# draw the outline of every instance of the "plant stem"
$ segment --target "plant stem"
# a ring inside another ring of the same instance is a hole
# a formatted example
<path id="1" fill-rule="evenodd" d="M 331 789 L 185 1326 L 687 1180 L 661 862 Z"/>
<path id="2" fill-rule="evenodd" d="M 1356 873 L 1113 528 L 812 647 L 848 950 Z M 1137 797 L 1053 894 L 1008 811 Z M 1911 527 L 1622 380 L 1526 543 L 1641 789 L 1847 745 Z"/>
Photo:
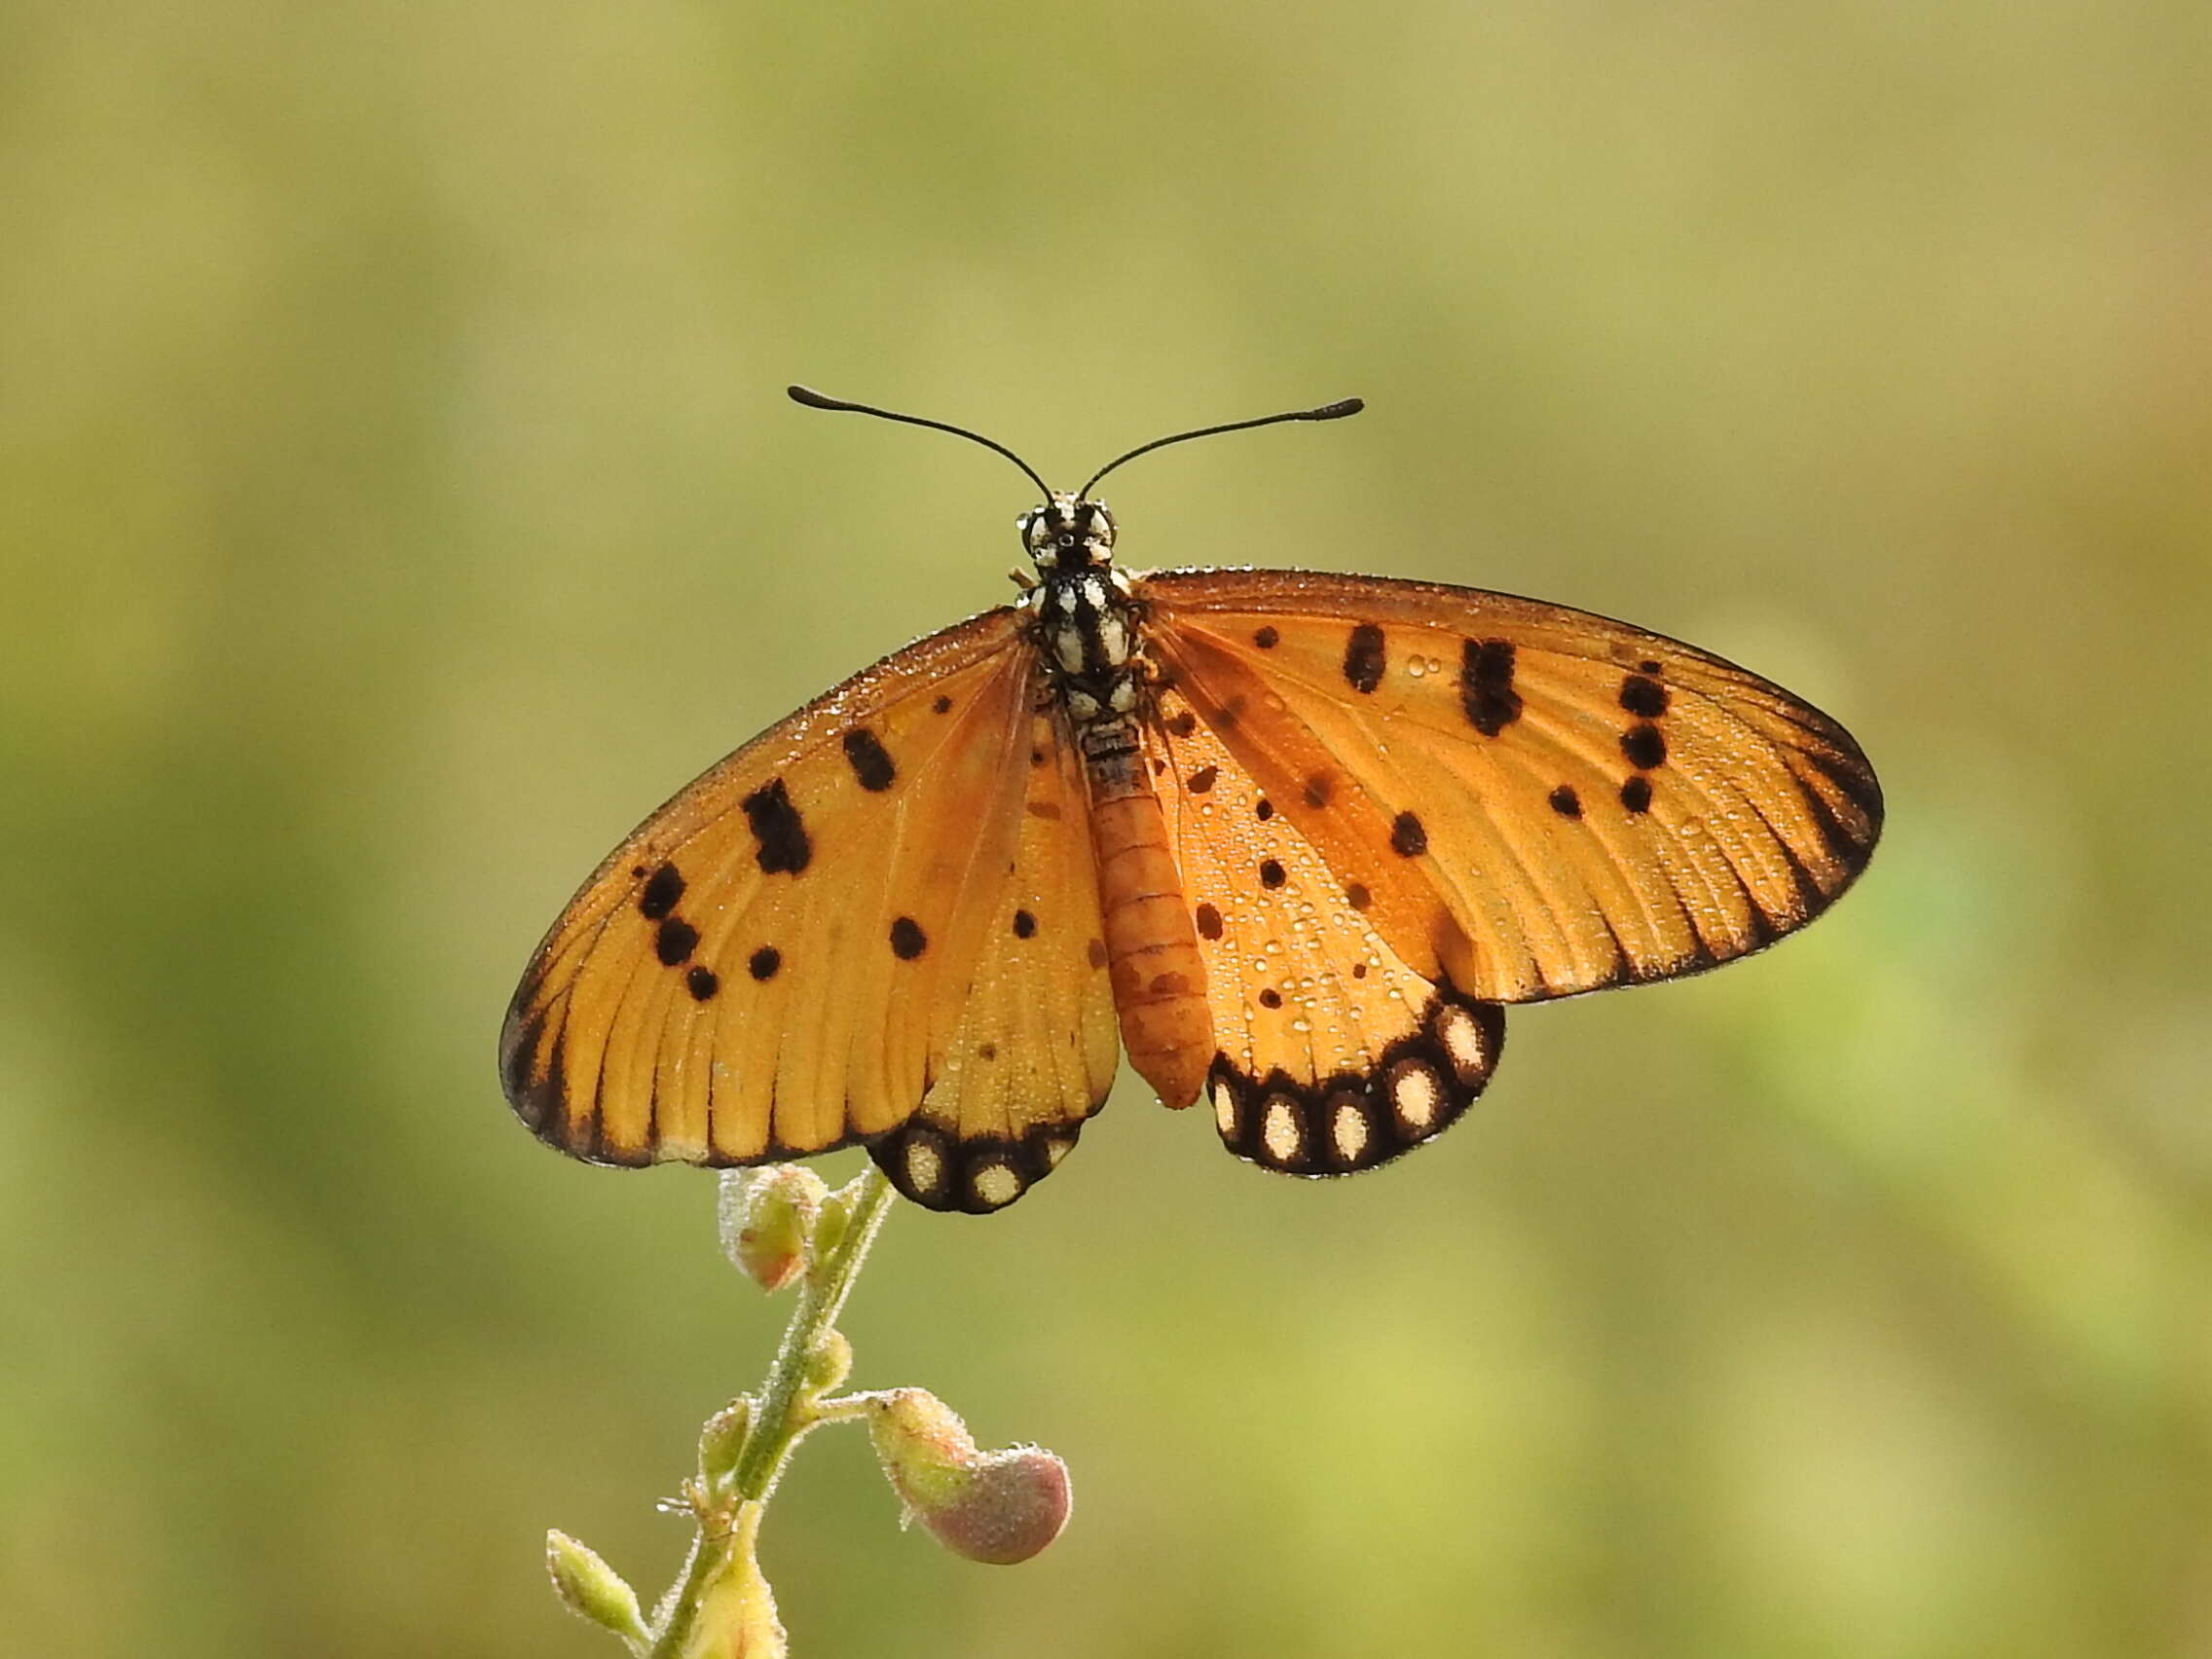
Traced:
<path id="1" fill-rule="evenodd" d="M 797 1303 L 756 1401 L 741 1453 L 725 1489 L 701 1495 L 707 1500 L 682 1575 L 661 1608 L 649 1659 L 679 1659 L 697 1620 L 702 1595 L 736 1546 L 751 1550 L 760 1512 L 795 1442 L 820 1419 L 803 1387 L 810 1357 L 833 1327 L 888 1209 L 894 1192 L 885 1176 L 871 1164 L 832 1198 L 847 1209 L 846 1227 L 801 1279 Z"/>

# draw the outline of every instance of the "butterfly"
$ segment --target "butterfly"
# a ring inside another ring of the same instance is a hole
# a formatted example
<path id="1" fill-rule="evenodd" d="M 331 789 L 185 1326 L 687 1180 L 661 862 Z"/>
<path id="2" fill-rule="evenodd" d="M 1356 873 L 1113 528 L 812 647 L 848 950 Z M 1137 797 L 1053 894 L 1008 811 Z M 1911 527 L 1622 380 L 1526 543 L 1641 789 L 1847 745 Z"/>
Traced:
<path id="1" fill-rule="evenodd" d="M 1016 522 L 1034 572 L 1016 571 L 1017 599 L 898 649 L 738 749 L 647 818 L 595 871 L 543 939 L 510 1004 L 499 1048 L 506 1098 L 540 1139 L 586 1161 L 751 1165 L 863 1144 L 901 1194 L 931 1210 L 1002 1210 L 1058 1166 L 1107 1097 L 1122 1054 L 1170 1108 L 1208 1098 L 1221 1140 L 1238 1158 L 1297 1176 L 1335 1176 L 1375 1167 L 1436 1136 L 1483 1090 L 1501 1055 L 1504 1006 L 1688 975 L 1758 950 L 1825 910 L 1866 866 L 1884 818 L 1880 787 L 1861 748 L 1837 722 L 1777 685 L 1698 647 L 1581 610 L 1482 590 L 1382 577 L 1246 568 L 1124 571 L 1098 481 L 1135 456 L 1200 435 L 1356 414 L 1358 399 L 1172 435 L 1123 455 L 1073 494 L 1054 492 L 1013 452 L 978 433 L 792 387 L 794 401 L 954 432 L 1014 460 L 1044 497 Z"/>

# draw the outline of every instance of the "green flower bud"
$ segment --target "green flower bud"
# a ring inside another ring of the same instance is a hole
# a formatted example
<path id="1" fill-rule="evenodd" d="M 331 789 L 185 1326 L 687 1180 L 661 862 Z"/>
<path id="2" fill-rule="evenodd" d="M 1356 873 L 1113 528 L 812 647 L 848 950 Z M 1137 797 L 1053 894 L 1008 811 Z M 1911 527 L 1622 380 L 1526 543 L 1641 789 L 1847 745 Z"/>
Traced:
<path id="1" fill-rule="evenodd" d="M 718 1214 L 723 1250 L 733 1264 L 766 1291 L 774 1292 L 791 1283 L 804 1268 L 827 1187 L 811 1170 L 793 1165 L 776 1165 L 761 1169 L 730 1171 L 721 1178 Z"/>
<path id="2" fill-rule="evenodd" d="M 734 1469 L 742 1451 L 751 1422 L 754 1402 L 750 1396 L 742 1396 L 709 1419 L 703 1426 L 699 1448 L 700 1471 L 710 1482 L 727 1475 Z"/>
<path id="3" fill-rule="evenodd" d="M 1033 1557 L 1058 1535 L 1070 1513 L 1072 1498 L 1065 1462 L 1046 1449 L 1026 1446 L 980 1453 L 959 1417 L 925 1390 L 904 1387 L 879 1395 L 870 1416 L 871 1436 L 886 1474 L 907 1509 L 943 1546 L 969 1560 L 1008 1566 Z"/>
<path id="4" fill-rule="evenodd" d="M 813 1235 L 813 1261 L 818 1269 L 831 1258 L 843 1242 L 851 1221 L 851 1207 L 844 1189 L 829 1196 L 823 1202 Z"/>
<path id="5" fill-rule="evenodd" d="M 808 1355 L 801 1384 L 802 1392 L 811 1397 L 818 1397 L 838 1387 L 850 1377 L 853 1364 L 853 1350 L 849 1339 L 833 1328 L 825 1332 Z"/>
<path id="6" fill-rule="evenodd" d="M 547 1533 L 547 1567 L 557 1595 L 571 1611 L 640 1648 L 648 1640 L 634 1591 L 594 1551 L 556 1529 Z"/>

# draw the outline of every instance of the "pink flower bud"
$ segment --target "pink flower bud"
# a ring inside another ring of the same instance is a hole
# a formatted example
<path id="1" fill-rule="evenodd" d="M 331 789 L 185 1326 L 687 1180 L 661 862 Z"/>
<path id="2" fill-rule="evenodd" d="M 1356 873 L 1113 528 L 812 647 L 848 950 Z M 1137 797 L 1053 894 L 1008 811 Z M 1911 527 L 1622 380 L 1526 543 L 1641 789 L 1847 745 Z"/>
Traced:
<path id="1" fill-rule="evenodd" d="M 904 1387 L 881 1396 L 871 1416 L 871 1435 L 885 1471 L 913 1520 L 917 1519 L 942 1545 L 969 1560 L 1005 1566 L 1030 1559 L 1053 1540 L 1065 1525 L 1072 1503 L 1066 1463 L 1051 1452 L 1030 1445 L 980 1453 L 959 1417 L 925 1390 Z"/>

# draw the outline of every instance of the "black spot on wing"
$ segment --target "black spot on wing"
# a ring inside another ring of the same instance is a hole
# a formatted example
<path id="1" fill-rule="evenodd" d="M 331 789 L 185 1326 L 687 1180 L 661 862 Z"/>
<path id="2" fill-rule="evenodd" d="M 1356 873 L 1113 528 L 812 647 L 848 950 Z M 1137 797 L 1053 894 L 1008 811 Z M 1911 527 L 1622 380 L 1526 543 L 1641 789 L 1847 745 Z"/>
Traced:
<path id="1" fill-rule="evenodd" d="M 1255 631 L 1253 638 L 1255 645 L 1262 649 L 1272 649 L 1279 642 L 1279 632 L 1272 625 L 1264 625 Z"/>
<path id="2" fill-rule="evenodd" d="M 1258 798 L 1255 805 L 1255 815 L 1259 821 L 1264 822 L 1271 820 L 1274 815 L 1274 809 L 1272 802 L 1267 797 L 1263 796 Z"/>
<path id="3" fill-rule="evenodd" d="M 1222 915 L 1216 906 L 1209 903 L 1201 902 L 1195 908 L 1194 917 L 1198 935 L 1209 940 L 1219 940 L 1223 936 L 1224 926 Z"/>
<path id="4" fill-rule="evenodd" d="M 1550 793 L 1549 803 L 1554 811 L 1565 818 L 1575 819 L 1582 817 L 1582 806 L 1577 793 L 1572 786 L 1563 784 Z"/>
<path id="5" fill-rule="evenodd" d="M 1259 873 L 1262 884 L 1269 889 L 1278 889 L 1284 885 L 1287 879 L 1287 875 L 1283 866 L 1276 860 L 1271 858 L 1263 861 L 1259 866 Z"/>
<path id="6" fill-rule="evenodd" d="M 1258 994 L 1257 1000 L 1262 1007 L 1272 1010 L 1277 1010 L 1283 1005 L 1280 992 L 1272 987 L 1262 989 Z"/>
<path id="7" fill-rule="evenodd" d="M 1415 857 L 1424 852 L 1428 844 L 1424 827 L 1419 817 L 1411 811 L 1402 811 L 1396 817 L 1393 823 L 1390 840 L 1392 849 L 1402 857 Z"/>
<path id="8" fill-rule="evenodd" d="M 756 861 L 764 873 L 800 873 L 811 862 L 811 841 L 798 811 L 790 798 L 785 783 L 779 777 L 740 801 L 756 844 Z"/>
<path id="9" fill-rule="evenodd" d="M 1619 694 L 1619 703 L 1624 710 L 1641 719 L 1652 719 L 1665 713 L 1669 705 L 1669 693 L 1659 682 L 1645 674 L 1633 674 L 1624 678 Z"/>
<path id="10" fill-rule="evenodd" d="M 1662 764 L 1667 753 L 1665 739 L 1657 725 L 1645 721 L 1632 727 L 1621 737 L 1620 744 L 1623 755 L 1633 765 L 1648 771 Z"/>
<path id="11" fill-rule="evenodd" d="M 1633 776 L 1624 782 L 1620 790 L 1620 799 L 1623 806 L 1632 813 L 1641 814 L 1648 811 L 1652 797 L 1652 789 L 1649 780 L 1640 775 Z"/>
<path id="12" fill-rule="evenodd" d="M 1033 914 L 1025 909 L 1017 909 L 1013 919 L 1013 931 L 1015 937 L 1026 940 L 1034 935 L 1037 929 L 1037 921 Z"/>
<path id="13" fill-rule="evenodd" d="M 896 778 L 896 765 L 873 732 L 866 727 L 856 727 L 844 733 L 841 745 L 857 779 L 864 789 L 874 793 L 889 790 Z"/>
<path id="14" fill-rule="evenodd" d="M 1167 730 L 1175 736 L 1188 737 L 1197 731 L 1198 721 L 1196 716 L 1192 711 L 1186 709 L 1169 718 L 1164 723 Z"/>
<path id="15" fill-rule="evenodd" d="M 1523 700 L 1514 686 L 1515 647 L 1511 642 L 1499 639 L 1479 641 L 1463 640 L 1459 685 L 1463 711 L 1470 723 L 1485 736 L 1494 737 L 1522 716 Z"/>
<path id="16" fill-rule="evenodd" d="M 638 909 L 646 919 L 657 921 L 671 914 L 685 889 L 685 883 L 681 873 L 673 864 L 663 862 L 652 873 L 638 897 Z"/>
<path id="17" fill-rule="evenodd" d="M 1188 793 L 1202 793 L 1212 791 L 1218 778 L 1218 767 L 1212 763 L 1193 771 L 1187 781 Z"/>
<path id="18" fill-rule="evenodd" d="M 702 1002 L 710 1000 L 719 992 L 719 977 L 711 970 L 703 966 L 695 966 L 689 969 L 685 977 L 686 987 L 694 1000 Z"/>
<path id="19" fill-rule="evenodd" d="M 781 951 L 773 945 L 763 945 L 753 952 L 748 961 L 748 971 L 756 981 L 764 981 L 774 977 L 780 968 L 782 961 Z"/>
<path id="20" fill-rule="evenodd" d="M 1386 666 L 1384 635 L 1380 627 L 1371 623 L 1361 623 L 1352 629 L 1348 638 L 1343 667 L 1344 676 L 1353 689 L 1364 694 L 1371 694 L 1379 687 Z"/>
<path id="21" fill-rule="evenodd" d="M 894 954 L 903 960 L 912 960 L 920 956 L 927 949 L 927 938 L 922 928 L 911 917 L 902 916 L 894 921 L 889 932 L 889 940 Z"/>
<path id="22" fill-rule="evenodd" d="M 1363 883 L 1352 881 L 1346 884 L 1344 891 L 1347 903 L 1354 911 L 1365 912 L 1372 905 L 1372 893 Z"/>
<path id="23" fill-rule="evenodd" d="M 662 921 L 656 933 L 655 949 L 658 959 L 666 966 L 678 966 L 687 961 L 698 943 L 699 936 L 696 929 L 681 918 L 672 916 Z"/>

